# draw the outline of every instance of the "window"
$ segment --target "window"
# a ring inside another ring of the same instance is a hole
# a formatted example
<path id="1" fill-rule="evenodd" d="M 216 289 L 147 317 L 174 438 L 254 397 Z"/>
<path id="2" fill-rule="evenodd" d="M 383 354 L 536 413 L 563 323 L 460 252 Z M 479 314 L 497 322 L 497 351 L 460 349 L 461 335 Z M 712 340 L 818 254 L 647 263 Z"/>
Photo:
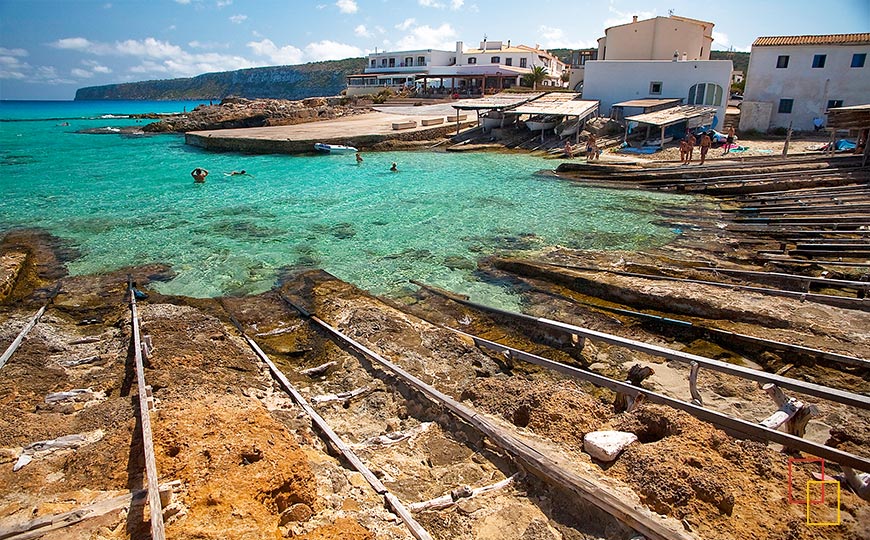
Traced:
<path id="1" fill-rule="evenodd" d="M 390 58 L 389 61 L 389 66 L 390 68 L 395 67 L 396 59 L 394 58 Z"/>
<path id="2" fill-rule="evenodd" d="M 860 68 L 864 67 L 866 59 L 867 53 L 856 53 L 853 54 L 850 67 L 855 68 Z"/>
<path id="3" fill-rule="evenodd" d="M 792 112 L 794 99 L 780 99 L 778 109 L 778 113 L 783 114 L 791 114 Z"/>
<path id="4" fill-rule="evenodd" d="M 404 60 L 404 66 L 413 66 L 413 57 L 406 57 Z"/>
<path id="5" fill-rule="evenodd" d="M 501 60 L 499 56 L 494 56 L 492 57 L 491 58 L 491 62 L 489 63 L 496 64 L 500 64 L 500 62 Z"/>
<path id="6" fill-rule="evenodd" d="M 655 82 L 650 82 L 649 91 L 650 95 L 661 95 L 662 91 L 662 84 L 664 84 L 660 81 L 653 81 Z"/>
<path id="7" fill-rule="evenodd" d="M 421 56 L 417 57 L 417 65 L 420 66 L 424 66 L 426 65 L 426 61 L 424 56 Z"/>
<path id="8" fill-rule="evenodd" d="M 843 100 L 828 100 L 827 103 L 827 109 L 829 109 L 843 106 Z"/>
<path id="9" fill-rule="evenodd" d="M 688 95 L 687 104 L 692 105 L 722 106 L 723 91 L 722 87 L 714 83 L 699 83 L 690 87 Z"/>
<path id="10" fill-rule="evenodd" d="M 371 67 L 376 67 L 376 61 L 377 60 L 373 59 L 371 61 Z"/>
<path id="11" fill-rule="evenodd" d="M 508 66 L 512 66 L 512 58 L 508 57 L 505 60 L 505 65 Z"/>
<path id="12" fill-rule="evenodd" d="M 476 64 L 477 62 L 477 61 L 476 57 L 469 57 L 468 60 L 468 64 Z"/>
<path id="13" fill-rule="evenodd" d="M 520 58 L 520 66 L 518 67 L 525 68 L 527 67 L 527 59 L 525 58 Z"/>
<path id="14" fill-rule="evenodd" d="M 381 61 L 381 65 L 382 67 L 386 67 L 387 63 L 387 60 L 384 58 L 382 58 Z"/>
<path id="15" fill-rule="evenodd" d="M 788 67 L 789 60 L 789 56 L 787 55 L 782 55 L 778 57 L 776 65 L 777 68 L 783 68 L 783 69 Z"/>
<path id="16" fill-rule="evenodd" d="M 812 66 L 814 68 L 824 68 L 826 60 L 826 55 L 822 54 L 814 55 Z"/>

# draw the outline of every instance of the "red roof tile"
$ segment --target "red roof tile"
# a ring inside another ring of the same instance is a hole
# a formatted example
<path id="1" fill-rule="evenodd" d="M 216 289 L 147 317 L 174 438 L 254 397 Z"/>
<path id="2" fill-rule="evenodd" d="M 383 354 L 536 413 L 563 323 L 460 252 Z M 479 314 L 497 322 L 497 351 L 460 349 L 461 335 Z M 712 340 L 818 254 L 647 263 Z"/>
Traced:
<path id="1" fill-rule="evenodd" d="M 839 45 L 870 44 L 870 33 L 855 33 L 851 34 L 814 35 L 792 36 L 782 36 L 760 37 L 753 42 L 752 46 L 788 46 L 811 45 Z"/>

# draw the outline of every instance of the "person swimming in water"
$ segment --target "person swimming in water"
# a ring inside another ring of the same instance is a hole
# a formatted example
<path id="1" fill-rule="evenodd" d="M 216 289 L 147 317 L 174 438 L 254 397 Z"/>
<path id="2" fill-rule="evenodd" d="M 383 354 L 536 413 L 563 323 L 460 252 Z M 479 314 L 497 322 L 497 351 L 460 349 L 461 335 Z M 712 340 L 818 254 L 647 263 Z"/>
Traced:
<path id="1" fill-rule="evenodd" d="M 358 165 L 363 163 L 363 159 L 360 153 L 358 151 L 356 154 L 356 162 Z"/>
<path id="2" fill-rule="evenodd" d="M 395 162 L 393 162 L 390 169 L 391 172 L 398 172 L 397 163 Z"/>
<path id="3" fill-rule="evenodd" d="M 229 173 L 223 173 L 227 176 L 253 176 L 245 172 L 247 171 L 243 169 L 240 171 L 233 171 Z"/>
<path id="4" fill-rule="evenodd" d="M 194 183 L 205 183 L 207 177 L 209 172 L 203 168 L 197 167 L 191 173 L 191 175 L 194 179 Z"/>

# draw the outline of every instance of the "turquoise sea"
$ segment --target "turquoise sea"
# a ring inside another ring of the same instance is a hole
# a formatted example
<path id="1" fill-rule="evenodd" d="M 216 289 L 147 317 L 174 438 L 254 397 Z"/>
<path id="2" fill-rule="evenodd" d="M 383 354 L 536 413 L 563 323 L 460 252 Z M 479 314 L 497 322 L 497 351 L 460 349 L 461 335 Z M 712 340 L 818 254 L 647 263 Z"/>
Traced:
<path id="1" fill-rule="evenodd" d="M 554 244 L 579 249 L 638 249 L 672 241 L 676 232 L 651 224 L 656 206 L 674 196 L 590 188 L 539 174 L 560 162 L 522 155 L 421 152 L 365 153 L 363 165 L 357 167 L 353 156 L 308 156 L 217 154 L 186 146 L 178 135 L 130 136 L 113 130 L 147 121 L 124 118 L 127 113 L 190 111 L 198 102 L 0 102 L 0 234 L 19 227 L 41 227 L 76 247 L 81 255 L 67 264 L 72 275 L 105 271 L 128 265 L 161 262 L 171 265 L 178 277 L 154 286 L 162 292 L 200 297 L 261 292 L 272 287 L 283 273 L 297 268 L 318 267 L 377 294 L 401 294 L 412 278 L 472 296 L 476 300 L 504 306 L 516 305 L 510 292 L 477 276 L 473 268 L 478 257 L 496 253 L 528 254 Z M 195 185 L 189 173 L 196 166 L 210 170 L 207 183 Z M 228 177 L 222 173 L 245 168 L 253 177 Z M 77 131 L 104 127 L 104 134 L 84 134 Z M 397 161 L 399 173 L 387 170 Z"/>

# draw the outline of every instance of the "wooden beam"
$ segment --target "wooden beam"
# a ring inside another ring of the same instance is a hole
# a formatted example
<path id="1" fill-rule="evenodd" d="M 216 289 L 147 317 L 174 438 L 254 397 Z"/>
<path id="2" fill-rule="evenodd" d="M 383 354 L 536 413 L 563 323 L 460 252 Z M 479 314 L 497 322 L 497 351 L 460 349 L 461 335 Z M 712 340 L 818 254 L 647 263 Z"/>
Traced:
<path id="1" fill-rule="evenodd" d="M 416 540 L 433 540 L 427 531 L 417 523 L 404 506 L 359 458 L 353 451 L 349 445 L 342 440 L 293 385 L 286 376 L 262 350 L 255 341 L 248 337 L 239 321 L 229 314 L 230 320 L 254 352 L 268 367 L 273 376 L 286 391 L 311 419 L 314 423 L 334 446 L 345 458 L 366 480 L 373 489 L 385 499 L 385 503 L 400 517 Z"/>
<path id="2" fill-rule="evenodd" d="M 444 327 L 471 340 L 478 345 L 502 354 L 509 352 L 512 358 L 526 361 L 591 383 L 618 392 L 636 397 L 641 396 L 649 402 L 668 406 L 686 412 L 699 419 L 751 438 L 770 441 L 861 470 L 870 470 L 870 459 L 823 445 L 810 442 L 795 436 L 767 428 L 757 424 L 738 419 L 651 391 L 570 366 L 451 328 Z"/>
<path id="3" fill-rule="evenodd" d="M 627 503 L 622 496 L 577 474 L 562 467 L 553 459 L 502 429 L 476 411 L 428 385 L 418 378 L 384 358 L 281 295 L 285 301 L 311 320 L 370 359 L 397 375 L 408 384 L 430 399 L 442 405 L 477 429 L 543 479 L 567 488 L 588 502 L 596 506 L 644 535 L 651 540 L 689 540 L 693 538 L 682 531 L 669 527 L 647 509 Z"/>
<path id="4" fill-rule="evenodd" d="M 429 288 L 435 292 L 463 304 L 488 312 L 526 321 L 531 323 L 615 345 L 690 365 L 693 360 L 708 369 L 763 383 L 773 383 L 783 388 L 788 388 L 805 394 L 870 411 L 870 397 L 785 377 L 708 358 L 589 329 L 558 321 L 528 315 L 472 302 L 461 297 Z"/>
<path id="5" fill-rule="evenodd" d="M 165 533 L 161 500 L 159 494 L 157 469 L 154 451 L 151 425 L 150 420 L 149 391 L 145 382 L 144 367 L 137 306 L 131 278 L 128 278 L 128 290 L 130 301 L 133 334 L 135 361 L 135 367 L 137 379 L 140 420 L 145 459 L 148 493 L 148 503 L 150 511 L 151 531 L 152 540 L 165 540 Z"/>
<path id="6" fill-rule="evenodd" d="M 9 346 L 0 358 L 0 370 L 5 365 L 20 345 L 25 337 L 29 332 L 37 323 L 46 310 L 47 305 L 43 305 L 38 311 L 28 322 Z"/>

